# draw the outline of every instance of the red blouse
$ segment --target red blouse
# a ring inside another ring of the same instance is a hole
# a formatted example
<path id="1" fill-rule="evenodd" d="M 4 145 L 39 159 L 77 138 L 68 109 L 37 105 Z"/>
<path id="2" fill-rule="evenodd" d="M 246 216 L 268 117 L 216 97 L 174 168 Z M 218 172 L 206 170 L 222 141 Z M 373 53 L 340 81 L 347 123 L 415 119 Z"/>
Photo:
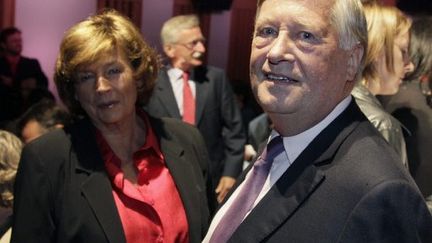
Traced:
<path id="1" fill-rule="evenodd" d="M 165 163 L 164 157 L 160 149 L 157 138 L 154 133 L 150 125 L 147 115 L 143 112 L 138 111 L 137 114 L 144 120 L 146 127 L 146 137 L 145 144 L 137 151 L 133 155 L 133 162 L 138 172 L 137 184 L 134 184 L 125 178 L 121 167 L 121 161 L 114 153 L 109 146 L 101 133 L 97 131 L 97 141 L 102 153 L 106 169 L 112 183 L 112 191 L 114 198 L 121 220 L 127 243 L 140 242 L 164 242 L 168 243 L 175 242 L 177 243 L 189 241 L 188 228 L 188 223 L 182 201 L 173 179 Z"/>

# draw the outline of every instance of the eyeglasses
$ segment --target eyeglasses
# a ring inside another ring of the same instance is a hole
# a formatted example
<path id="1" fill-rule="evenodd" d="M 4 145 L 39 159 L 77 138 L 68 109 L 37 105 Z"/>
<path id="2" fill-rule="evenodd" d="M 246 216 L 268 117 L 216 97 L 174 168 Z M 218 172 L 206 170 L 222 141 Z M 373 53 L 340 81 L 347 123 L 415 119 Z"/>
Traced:
<path id="1" fill-rule="evenodd" d="M 176 44 L 181 45 L 189 49 L 192 49 L 200 43 L 205 46 L 206 40 L 205 38 L 200 38 L 202 39 L 197 39 L 190 42 L 184 43 L 173 43 Z"/>

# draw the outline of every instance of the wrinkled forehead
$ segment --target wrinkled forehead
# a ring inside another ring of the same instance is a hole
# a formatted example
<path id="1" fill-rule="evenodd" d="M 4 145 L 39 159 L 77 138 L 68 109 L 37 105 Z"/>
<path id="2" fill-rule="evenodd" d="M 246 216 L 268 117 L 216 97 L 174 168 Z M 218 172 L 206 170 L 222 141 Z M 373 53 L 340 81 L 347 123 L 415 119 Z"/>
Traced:
<path id="1" fill-rule="evenodd" d="M 322 31 L 328 31 L 331 24 L 331 19 L 330 15 L 331 7 L 328 3 L 332 0 L 263 0 L 263 3 L 257 14 L 255 22 L 255 27 L 265 24 L 277 24 L 301 26 L 306 28 L 319 30 Z"/>
<path id="2" fill-rule="evenodd" d="M 302 10 L 306 10 L 312 12 L 314 12 L 320 16 L 326 19 L 331 18 L 329 16 L 335 2 L 335 0 L 258 0 L 258 6 L 256 16 L 257 18 L 261 13 L 263 6 L 268 9 L 279 10 L 282 4 L 286 5 L 288 4 L 291 6 L 297 6 L 297 8 L 301 8 Z M 296 14 L 297 11 L 293 7 L 293 11 L 288 12 L 285 14 Z"/>
<path id="3" fill-rule="evenodd" d="M 90 70 L 88 69 L 96 69 L 99 67 L 107 66 L 116 63 L 120 62 L 125 63 L 129 63 L 124 52 L 121 48 L 115 47 L 113 48 L 102 49 L 95 53 L 94 56 L 83 57 L 82 62 L 77 64 L 75 70 L 77 72 Z"/>

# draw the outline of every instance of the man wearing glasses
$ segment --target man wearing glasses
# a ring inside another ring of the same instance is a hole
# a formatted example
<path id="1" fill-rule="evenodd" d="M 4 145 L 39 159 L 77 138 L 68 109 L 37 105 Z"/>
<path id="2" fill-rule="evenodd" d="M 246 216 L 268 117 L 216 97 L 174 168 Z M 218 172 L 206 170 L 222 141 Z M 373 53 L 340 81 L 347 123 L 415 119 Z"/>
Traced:
<path id="1" fill-rule="evenodd" d="M 204 37 L 199 26 L 199 21 L 196 15 L 180 15 L 169 19 L 164 24 L 161 30 L 161 38 L 164 51 L 169 60 L 169 64 L 163 69 L 159 75 L 155 89 L 146 109 L 151 115 L 159 117 L 172 117 L 180 119 L 197 127 L 201 132 L 205 140 L 211 161 L 210 170 L 214 188 L 218 202 L 222 201 L 229 189 L 234 185 L 235 179 L 242 170 L 243 150 L 245 143 L 240 111 L 237 105 L 230 85 L 223 70 L 215 67 L 203 65 L 203 57 L 206 50 Z"/>

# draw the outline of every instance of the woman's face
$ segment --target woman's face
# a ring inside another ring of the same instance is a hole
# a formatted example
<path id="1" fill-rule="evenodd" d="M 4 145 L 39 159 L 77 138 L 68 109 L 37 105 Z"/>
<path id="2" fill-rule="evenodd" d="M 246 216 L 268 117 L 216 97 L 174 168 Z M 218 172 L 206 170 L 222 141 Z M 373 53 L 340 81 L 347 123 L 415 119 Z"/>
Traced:
<path id="1" fill-rule="evenodd" d="M 409 58 L 409 32 L 406 32 L 399 35 L 395 38 L 393 49 L 394 67 L 394 72 L 388 69 L 386 65 L 386 58 L 383 50 L 378 60 L 377 65 L 378 74 L 380 82 L 380 89 L 378 94 L 385 95 L 392 95 L 398 92 L 400 85 L 407 72 L 412 72 L 414 67 L 412 63 Z"/>
<path id="2" fill-rule="evenodd" d="M 89 116 L 96 127 L 101 128 L 113 125 L 118 125 L 124 123 L 129 119 L 133 119 L 135 111 L 135 105 L 137 97 L 137 93 L 136 82 L 133 78 L 133 70 L 124 54 L 120 51 L 114 50 L 114 51 L 105 53 L 94 63 L 88 66 L 79 67 L 76 73 L 76 80 L 75 85 L 76 97 L 82 107 Z"/>

